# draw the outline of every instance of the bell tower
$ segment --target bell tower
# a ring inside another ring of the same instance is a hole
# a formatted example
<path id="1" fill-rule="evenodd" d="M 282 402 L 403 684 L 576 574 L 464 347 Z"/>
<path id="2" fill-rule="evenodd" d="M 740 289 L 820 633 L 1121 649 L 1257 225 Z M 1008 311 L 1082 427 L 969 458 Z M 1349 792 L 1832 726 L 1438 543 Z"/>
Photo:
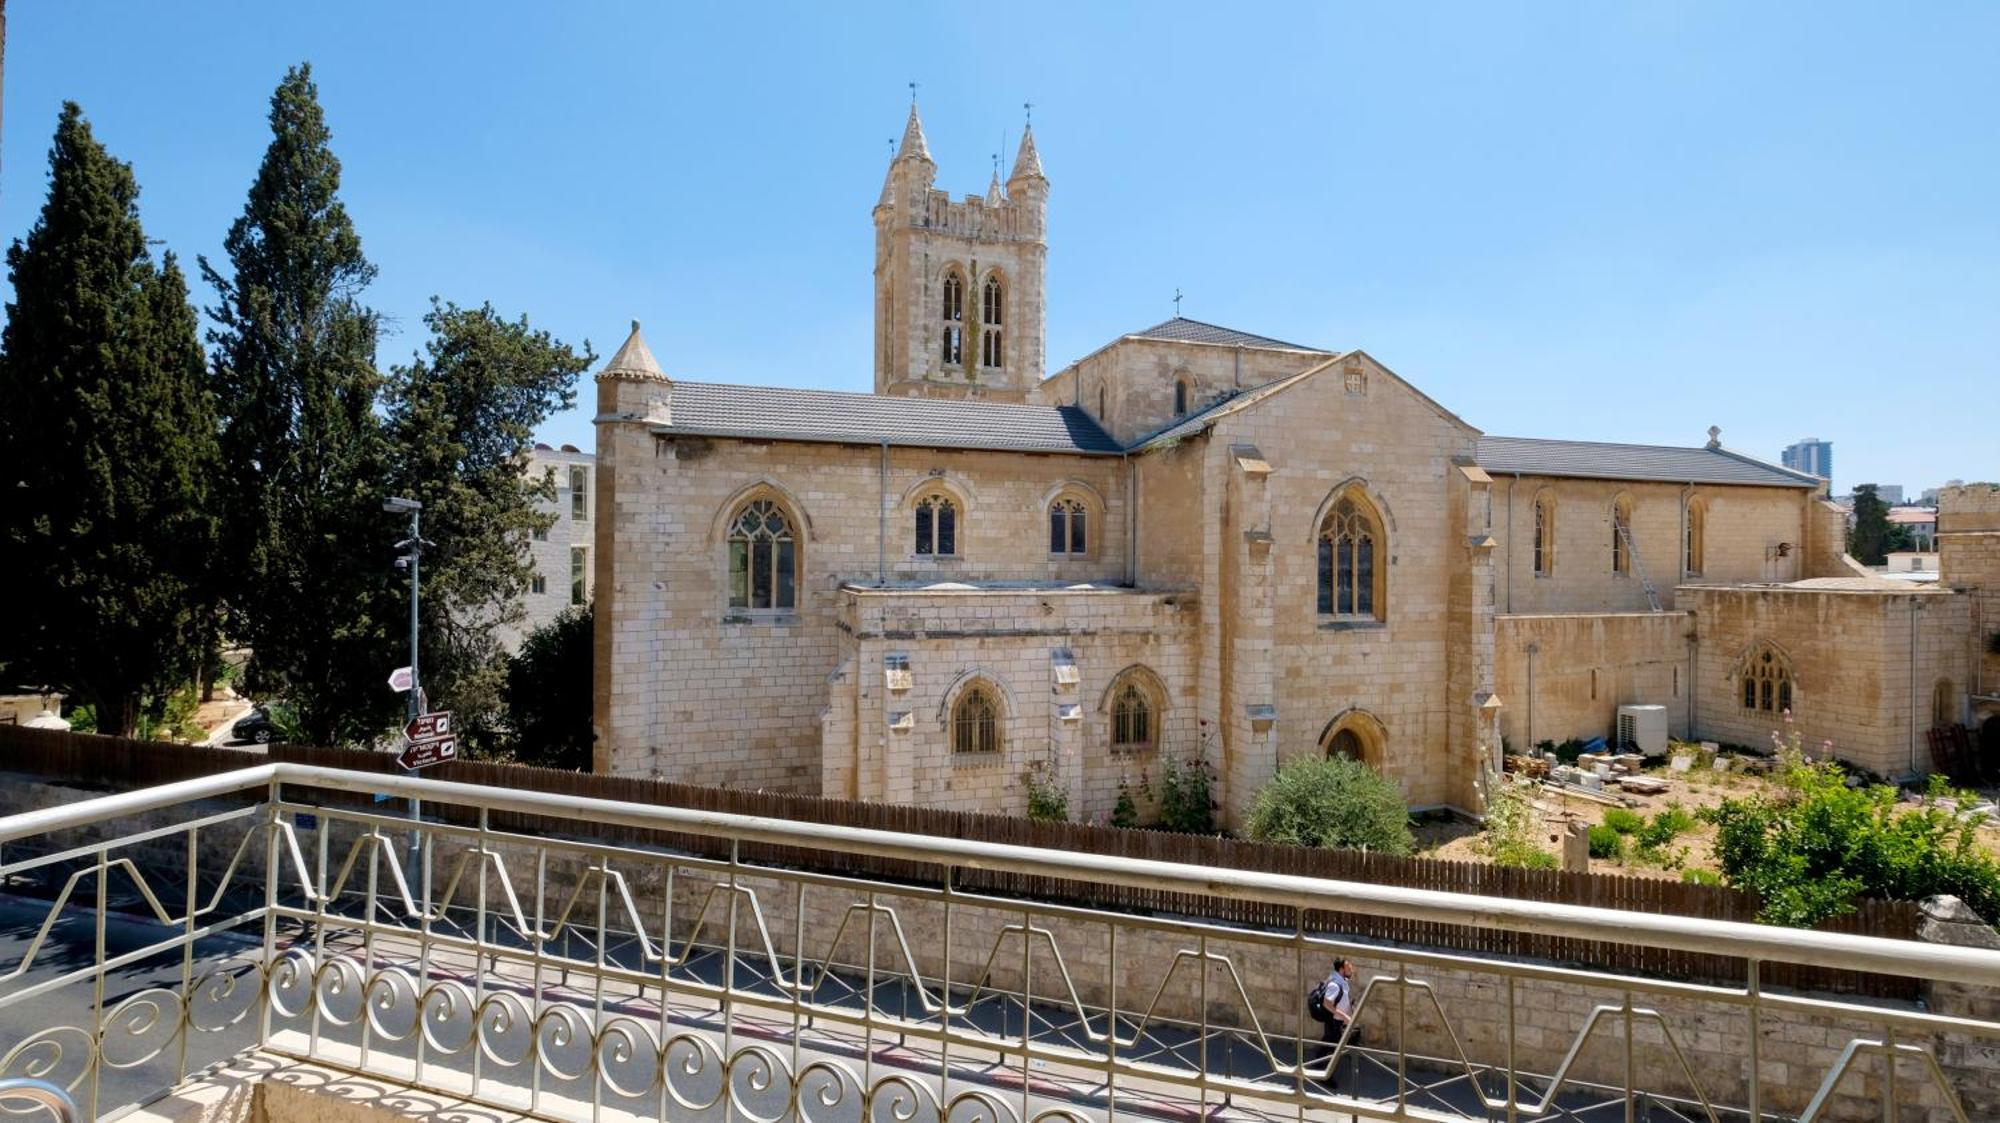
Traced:
<path id="1" fill-rule="evenodd" d="M 936 167 L 930 155 L 915 100 L 873 216 L 876 229 L 875 292 L 875 393 L 1022 401 L 1044 376 L 1046 219 L 1047 184 L 1030 129 L 1024 131 L 1012 171 L 1003 188 L 996 168 L 986 193 L 955 200 L 934 186 Z"/>

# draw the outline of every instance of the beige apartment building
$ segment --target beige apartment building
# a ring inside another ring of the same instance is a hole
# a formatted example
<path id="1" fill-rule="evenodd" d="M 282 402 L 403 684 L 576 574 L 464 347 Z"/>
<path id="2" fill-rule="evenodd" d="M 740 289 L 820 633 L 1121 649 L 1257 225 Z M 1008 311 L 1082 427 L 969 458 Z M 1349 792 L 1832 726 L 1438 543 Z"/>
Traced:
<path id="1" fill-rule="evenodd" d="M 1842 520 L 1817 479 L 1728 450 L 1716 430 L 1685 448 L 1487 436 L 1367 352 L 1293 343 L 1178 317 L 1120 337 L 1050 376 L 1043 371 L 1047 181 L 1029 131 L 1006 181 L 956 201 L 940 188 L 915 108 L 876 207 L 874 393 L 734 386 L 668 374 L 637 329 L 599 374 L 594 536 L 596 769 L 604 772 L 986 810 L 1024 810 L 1030 771 L 1065 790 L 1073 815 L 1097 817 L 1166 759 L 1202 755 L 1216 770 L 1224 817 L 1233 821 L 1283 760 L 1304 754 L 1349 753 L 1398 781 L 1413 805 L 1475 811 L 1502 746 L 1609 733 L 1619 704 L 1667 705 L 1675 734 L 1761 745 L 1790 708 L 1810 736 L 1885 774 L 1926 768 L 1920 734 L 1936 721 L 1976 722 L 1999 710 L 1985 637 L 2000 621 L 2000 497 L 1981 487 L 1948 495 L 1939 524 L 1946 579 L 1922 590 L 1869 576 L 1842 555 Z"/>
<path id="2" fill-rule="evenodd" d="M 528 589 L 522 600 L 523 615 L 518 623 L 502 628 L 501 641 L 506 650 L 516 651 L 529 632 L 553 622 L 564 610 L 589 603 L 595 582 L 595 568 L 593 564 L 596 457 L 569 444 L 556 448 L 538 443 L 529 453 L 528 478 L 548 481 L 553 496 L 538 505 L 555 520 L 549 530 L 532 535 L 528 547 L 533 570 Z"/>

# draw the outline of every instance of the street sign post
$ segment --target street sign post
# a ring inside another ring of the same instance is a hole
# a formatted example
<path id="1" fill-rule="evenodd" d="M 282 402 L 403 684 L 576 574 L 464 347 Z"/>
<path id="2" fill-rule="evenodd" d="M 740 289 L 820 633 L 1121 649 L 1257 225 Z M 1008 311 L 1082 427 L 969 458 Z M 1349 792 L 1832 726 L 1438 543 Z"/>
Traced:
<path id="1" fill-rule="evenodd" d="M 455 759 L 456 749 L 450 710 L 416 715 L 409 720 L 404 730 L 408 743 L 397 759 L 399 766 L 406 770 L 413 770 Z"/>

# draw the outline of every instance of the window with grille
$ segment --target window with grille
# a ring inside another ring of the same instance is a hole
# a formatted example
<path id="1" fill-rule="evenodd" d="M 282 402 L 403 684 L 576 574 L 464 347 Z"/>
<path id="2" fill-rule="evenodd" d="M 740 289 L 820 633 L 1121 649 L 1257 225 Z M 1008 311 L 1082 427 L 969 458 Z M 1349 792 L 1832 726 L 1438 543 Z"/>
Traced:
<path id="1" fill-rule="evenodd" d="M 989 754 L 999 752 L 1001 747 L 998 705 L 990 689 L 982 684 L 969 687 L 954 704 L 951 721 L 951 743 L 955 754 Z"/>
<path id="2" fill-rule="evenodd" d="M 964 281 L 955 271 L 947 274 L 943 282 L 942 305 L 941 313 L 944 324 L 942 335 L 942 362 L 949 367 L 963 364 Z"/>
<path id="3" fill-rule="evenodd" d="M 950 496 L 934 494 L 922 498 L 916 506 L 914 548 L 916 554 L 926 556 L 956 556 L 957 508 Z"/>
<path id="4" fill-rule="evenodd" d="M 1781 714 L 1793 709 L 1793 685 L 1788 662 L 1768 645 L 1751 658 L 1743 673 L 1741 683 L 1743 709 L 1765 714 Z"/>
<path id="5" fill-rule="evenodd" d="M 747 504 L 732 523 L 728 544 L 729 607 L 759 610 L 778 610 L 795 608 L 797 552 L 795 534 L 786 516 L 770 499 L 760 499 Z"/>
<path id="6" fill-rule="evenodd" d="M 1318 541 L 1318 611 L 1323 614 L 1381 618 L 1383 606 L 1379 558 L 1382 535 L 1381 526 L 1371 507 L 1352 494 L 1338 499 L 1322 525 Z"/>
<path id="7" fill-rule="evenodd" d="M 1156 733 L 1154 708 L 1150 699 L 1137 683 L 1128 681 L 1121 686 L 1114 698 L 1112 710 L 1112 746 L 1114 750 L 1129 752 L 1147 751 L 1153 747 Z"/>
<path id="8" fill-rule="evenodd" d="M 575 521 L 587 521 L 589 517 L 589 473 L 586 468 L 579 466 L 572 466 L 569 471 L 571 498 L 571 519 Z"/>
<path id="9" fill-rule="evenodd" d="M 1546 496 L 1538 496 L 1534 504 L 1533 543 L 1532 548 L 1534 573 L 1539 576 L 1549 576 L 1552 572 L 1554 553 L 1554 501 Z"/>

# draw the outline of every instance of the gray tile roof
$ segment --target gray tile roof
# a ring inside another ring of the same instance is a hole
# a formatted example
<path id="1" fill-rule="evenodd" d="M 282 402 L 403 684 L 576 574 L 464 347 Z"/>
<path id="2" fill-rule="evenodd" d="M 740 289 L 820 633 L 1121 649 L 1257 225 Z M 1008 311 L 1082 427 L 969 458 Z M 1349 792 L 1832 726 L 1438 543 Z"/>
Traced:
<path id="1" fill-rule="evenodd" d="M 1284 350 L 1321 351 L 1326 349 L 1294 344 L 1228 328 L 1180 317 L 1176 317 L 1144 330 L 1130 334 L 1134 337 L 1158 340 L 1192 342 Z"/>
<path id="2" fill-rule="evenodd" d="M 1821 480 L 1721 448 L 1660 446 L 1486 436 L 1479 439 L 1477 463 L 1489 472 L 1562 477 L 1641 480 L 1683 483 L 1732 484 L 1814 488 Z"/>
<path id="3" fill-rule="evenodd" d="M 905 397 L 808 389 L 741 386 L 675 380 L 672 388 L 672 425 L 657 427 L 663 432 L 759 439 L 873 445 L 885 440 L 901 445 L 1094 455 L 1119 454 L 1123 448 L 1080 408 Z"/>

